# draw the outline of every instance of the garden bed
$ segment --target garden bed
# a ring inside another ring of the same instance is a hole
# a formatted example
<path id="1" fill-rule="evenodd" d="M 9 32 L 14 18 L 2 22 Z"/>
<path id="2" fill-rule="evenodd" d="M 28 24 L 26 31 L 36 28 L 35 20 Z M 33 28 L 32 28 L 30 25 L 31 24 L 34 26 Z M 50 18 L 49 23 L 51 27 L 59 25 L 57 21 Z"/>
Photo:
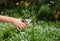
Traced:
<path id="1" fill-rule="evenodd" d="M 34 24 L 30 23 L 30 25 L 26 28 L 21 30 L 20 28 L 20 30 L 16 30 L 16 29 L 12 24 L 8 23 L 0 23 L 0 41 L 60 41 L 60 22 L 56 21 L 58 22 L 50 22 L 40 21 L 40 24 Z"/>

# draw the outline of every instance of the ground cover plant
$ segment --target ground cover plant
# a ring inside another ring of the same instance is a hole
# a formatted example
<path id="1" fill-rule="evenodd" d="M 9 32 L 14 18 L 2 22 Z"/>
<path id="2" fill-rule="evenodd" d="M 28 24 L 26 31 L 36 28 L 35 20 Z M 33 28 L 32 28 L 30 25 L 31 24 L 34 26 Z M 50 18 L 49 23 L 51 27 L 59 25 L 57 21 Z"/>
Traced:
<path id="1" fill-rule="evenodd" d="M 21 28 L 19 31 L 17 30 L 16 29 L 14 26 L 8 23 L 2 23 L 0 25 L 0 41 L 60 41 L 60 22 L 56 21 L 58 22 L 48 22 L 48 23 L 45 21 L 40 21 L 40 24 L 34 24 L 34 25 L 30 23 L 30 25 L 26 28 L 21 30 Z M 1 25 L 3 24 L 3 26 Z"/>

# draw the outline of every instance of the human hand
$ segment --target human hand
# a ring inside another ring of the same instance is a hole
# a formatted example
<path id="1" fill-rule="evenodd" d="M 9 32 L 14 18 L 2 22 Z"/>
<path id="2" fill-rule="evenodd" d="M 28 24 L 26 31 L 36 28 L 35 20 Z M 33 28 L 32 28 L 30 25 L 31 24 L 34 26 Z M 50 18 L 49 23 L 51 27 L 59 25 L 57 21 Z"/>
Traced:
<path id="1" fill-rule="evenodd" d="M 27 27 L 27 24 L 23 23 L 20 19 L 13 19 L 12 21 L 12 25 L 13 24 L 16 26 L 17 30 Z"/>

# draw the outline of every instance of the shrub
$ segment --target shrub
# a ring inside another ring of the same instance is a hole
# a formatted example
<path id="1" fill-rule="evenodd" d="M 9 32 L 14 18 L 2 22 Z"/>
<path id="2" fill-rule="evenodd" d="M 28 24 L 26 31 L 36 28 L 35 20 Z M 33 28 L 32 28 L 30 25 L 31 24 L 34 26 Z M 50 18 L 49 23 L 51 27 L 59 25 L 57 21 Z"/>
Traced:
<path id="1" fill-rule="evenodd" d="M 52 11 L 49 7 L 48 5 L 42 5 L 38 12 L 37 18 L 40 20 L 42 19 L 45 20 L 52 20 L 53 19 L 53 15 Z"/>

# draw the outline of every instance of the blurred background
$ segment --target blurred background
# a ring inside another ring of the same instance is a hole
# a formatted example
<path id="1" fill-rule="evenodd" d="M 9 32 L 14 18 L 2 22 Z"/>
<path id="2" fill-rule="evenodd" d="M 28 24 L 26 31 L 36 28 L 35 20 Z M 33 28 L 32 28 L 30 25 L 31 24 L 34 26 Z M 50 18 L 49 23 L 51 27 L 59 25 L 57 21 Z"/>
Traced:
<path id="1" fill-rule="evenodd" d="M 38 20 L 48 20 L 48 21 L 52 20 L 56 21 L 54 20 L 60 20 L 60 0 L 0 0 L 0 14 L 9 16 L 16 17 L 28 18 L 32 18 L 33 17 Z M 28 16 L 27 17 L 27 15 L 28 15 Z"/>

